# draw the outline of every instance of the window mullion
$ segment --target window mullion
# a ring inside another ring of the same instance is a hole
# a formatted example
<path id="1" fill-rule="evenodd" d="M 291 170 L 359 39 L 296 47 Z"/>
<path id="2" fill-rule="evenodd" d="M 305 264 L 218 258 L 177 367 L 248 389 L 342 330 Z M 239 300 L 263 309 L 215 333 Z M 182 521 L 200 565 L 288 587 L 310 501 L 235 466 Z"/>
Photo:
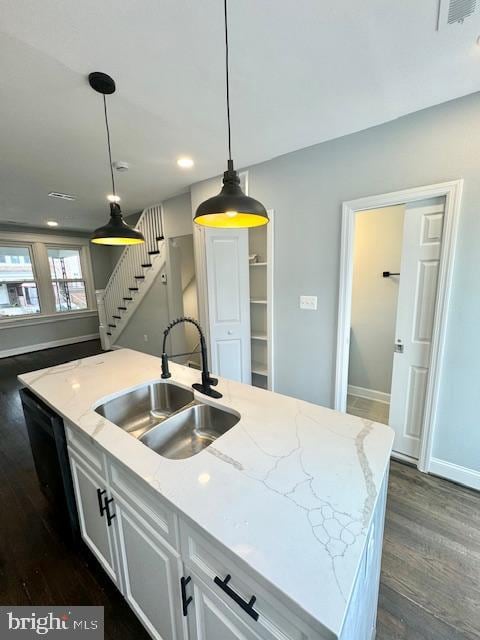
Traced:
<path id="1" fill-rule="evenodd" d="M 46 314 L 52 314 L 56 312 L 54 294 L 50 274 L 50 270 L 48 260 L 47 248 L 43 243 L 35 242 L 32 247 L 33 257 L 41 308 L 41 313 Z"/>

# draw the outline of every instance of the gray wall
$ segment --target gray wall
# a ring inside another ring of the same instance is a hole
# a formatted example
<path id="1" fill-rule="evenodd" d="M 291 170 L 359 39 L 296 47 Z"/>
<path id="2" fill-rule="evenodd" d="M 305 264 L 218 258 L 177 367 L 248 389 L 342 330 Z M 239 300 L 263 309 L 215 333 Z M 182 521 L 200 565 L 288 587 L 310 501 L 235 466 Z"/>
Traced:
<path id="1" fill-rule="evenodd" d="M 142 300 L 129 322 L 117 341 L 115 345 L 126 347 L 154 355 L 161 355 L 162 349 L 163 331 L 169 321 L 167 298 L 167 289 L 166 285 L 162 283 L 160 277 L 157 277 L 149 290 Z M 145 342 L 145 334 L 148 338 Z"/>
<path id="2" fill-rule="evenodd" d="M 191 214 L 191 208 L 190 193 L 185 193 L 169 199 L 163 202 L 164 230 L 165 237 L 170 238 L 192 234 L 193 226 Z"/>
<path id="3" fill-rule="evenodd" d="M 98 334 L 99 323 L 97 315 L 95 314 L 83 318 L 67 319 L 63 318 L 59 320 L 52 322 L 0 329 L 0 351 L 26 347 L 26 352 L 29 346 L 33 346 L 49 342 L 65 339 L 75 338 L 94 334 Z"/>
<path id="4" fill-rule="evenodd" d="M 334 367 L 336 340 L 341 220 L 341 202 L 351 199 L 460 178 L 465 179 L 444 369 L 441 384 L 439 419 L 434 445 L 434 457 L 480 471 L 480 432 L 477 409 L 480 386 L 480 342 L 478 338 L 478 321 L 480 314 L 478 275 L 480 268 L 480 94 L 474 94 L 361 132 L 280 157 L 249 169 L 249 193 L 275 210 L 275 345 L 277 391 L 329 406 L 333 403 Z M 318 295 L 318 312 L 303 311 L 298 308 L 299 294 Z"/>
<path id="5" fill-rule="evenodd" d="M 90 250 L 94 283 L 95 289 L 104 289 L 119 257 L 117 253 L 118 248 L 105 245 L 101 245 L 90 243 Z"/>
<path id="6" fill-rule="evenodd" d="M 390 394 L 391 387 L 399 279 L 395 277 L 382 278 L 383 271 L 400 272 L 405 206 L 401 205 L 356 213 L 355 232 L 351 323 L 349 371 L 348 383 L 358 387 Z"/>

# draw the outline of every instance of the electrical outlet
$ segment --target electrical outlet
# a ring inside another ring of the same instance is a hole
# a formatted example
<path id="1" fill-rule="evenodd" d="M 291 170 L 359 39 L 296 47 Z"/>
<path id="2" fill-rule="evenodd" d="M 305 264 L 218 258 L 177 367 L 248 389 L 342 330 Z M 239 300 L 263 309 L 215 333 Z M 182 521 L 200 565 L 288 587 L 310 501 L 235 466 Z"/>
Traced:
<path id="1" fill-rule="evenodd" d="M 143 339 L 144 337 L 144 342 L 148 342 L 148 334 L 144 334 Z"/>
<path id="2" fill-rule="evenodd" d="M 300 309 L 311 310 L 317 310 L 317 296 L 313 296 L 301 295 L 300 298 Z"/>

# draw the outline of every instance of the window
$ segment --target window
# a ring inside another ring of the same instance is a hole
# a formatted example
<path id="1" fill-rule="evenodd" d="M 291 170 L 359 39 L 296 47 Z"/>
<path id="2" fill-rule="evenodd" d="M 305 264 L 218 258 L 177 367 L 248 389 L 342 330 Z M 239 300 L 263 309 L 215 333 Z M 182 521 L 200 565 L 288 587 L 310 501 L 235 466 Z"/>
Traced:
<path id="1" fill-rule="evenodd" d="M 82 270 L 80 249 L 76 248 L 57 248 L 49 247 L 47 250 L 50 273 L 54 294 L 56 311 L 60 312 L 85 309 L 87 308 L 86 288 Z"/>
<path id="2" fill-rule="evenodd" d="M 34 272 L 30 247 L 17 245 L 7 246 L 0 245 L 0 318 L 40 313 L 40 306 L 37 285 Z"/>
<path id="3" fill-rule="evenodd" d="M 95 297 L 88 239 L 81 238 L 50 235 L 3 232 L 0 236 L 0 329 L 31 322 L 50 322 L 60 315 L 64 317 L 95 313 Z"/>

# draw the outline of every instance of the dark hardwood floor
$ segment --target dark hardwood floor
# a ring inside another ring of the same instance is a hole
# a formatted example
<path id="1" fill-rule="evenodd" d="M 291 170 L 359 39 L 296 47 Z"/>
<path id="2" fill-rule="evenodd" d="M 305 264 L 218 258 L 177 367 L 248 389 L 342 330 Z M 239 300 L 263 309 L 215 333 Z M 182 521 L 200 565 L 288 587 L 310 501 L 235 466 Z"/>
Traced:
<path id="1" fill-rule="evenodd" d="M 388 498 L 378 618 L 377 640 L 461 640 L 480 639 L 480 494 L 440 479 L 422 474 L 413 468 L 392 461 Z M 60 532 L 55 515 L 39 489 L 35 473 L 18 393 L 19 384 L 16 377 L 19 373 L 54 365 L 101 352 L 97 341 L 93 341 L 0 360 L 0 604 L 96 604 L 105 606 L 106 639 L 143 640 L 149 637 L 114 586 L 88 554 L 70 547 Z"/>
<path id="2" fill-rule="evenodd" d="M 417 469 L 392 461 L 391 466 L 383 553 L 379 609 L 377 623 L 377 640 L 463 640 L 480 638 L 480 493 L 468 489 L 442 479 L 420 473 Z"/>
<path id="3" fill-rule="evenodd" d="M 20 385 L 15 377 L 20 373 L 55 365 L 102 352 L 98 341 L 92 341 L 18 356 L 0 360 L 0 605 L 104 605 L 105 623 L 105 638 L 110 640 L 148 640 L 149 636 L 106 575 L 88 553 L 71 547 L 37 482 L 18 391 Z"/>

